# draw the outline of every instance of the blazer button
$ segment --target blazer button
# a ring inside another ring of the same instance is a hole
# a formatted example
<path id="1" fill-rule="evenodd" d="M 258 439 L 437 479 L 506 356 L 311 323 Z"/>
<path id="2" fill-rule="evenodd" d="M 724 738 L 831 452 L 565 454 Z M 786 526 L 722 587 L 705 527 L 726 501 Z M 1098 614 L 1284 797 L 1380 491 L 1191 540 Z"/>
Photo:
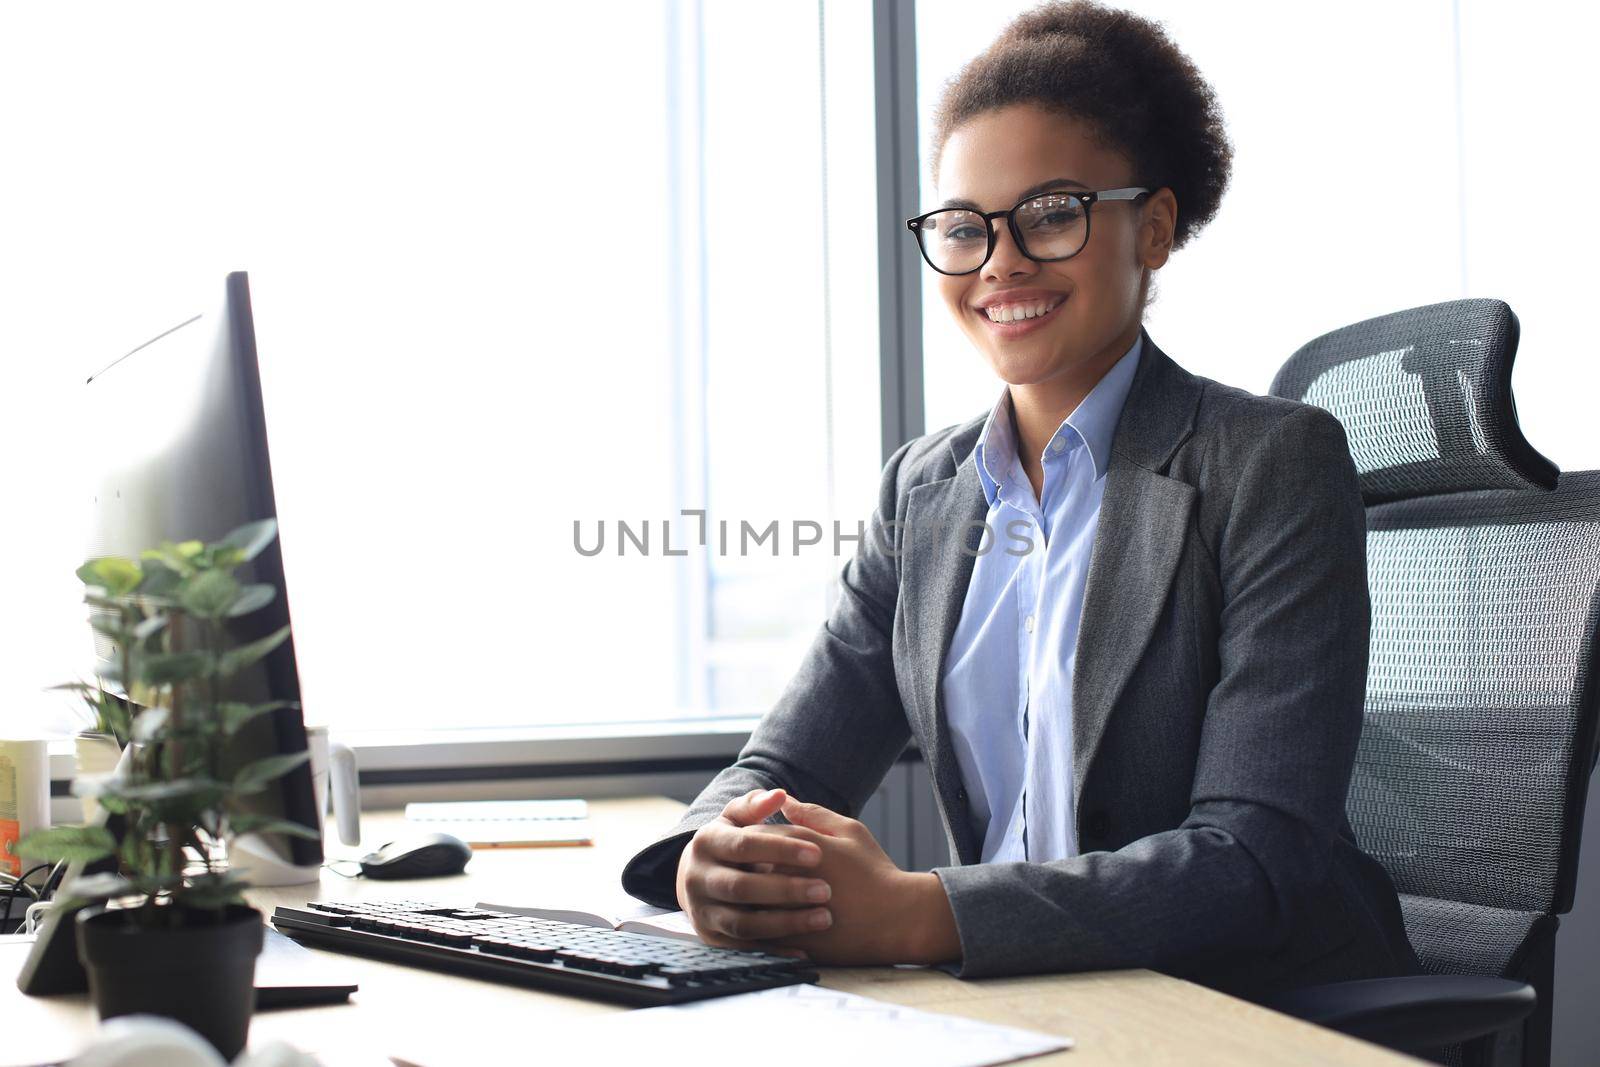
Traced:
<path id="1" fill-rule="evenodd" d="M 955 795 L 958 802 L 964 806 L 968 804 L 968 794 L 964 788 L 958 788 Z"/>
<path id="2" fill-rule="evenodd" d="M 1097 839 L 1102 839 L 1108 834 L 1110 821 L 1107 813 L 1103 810 L 1096 810 L 1088 813 L 1084 821 L 1085 836 Z"/>

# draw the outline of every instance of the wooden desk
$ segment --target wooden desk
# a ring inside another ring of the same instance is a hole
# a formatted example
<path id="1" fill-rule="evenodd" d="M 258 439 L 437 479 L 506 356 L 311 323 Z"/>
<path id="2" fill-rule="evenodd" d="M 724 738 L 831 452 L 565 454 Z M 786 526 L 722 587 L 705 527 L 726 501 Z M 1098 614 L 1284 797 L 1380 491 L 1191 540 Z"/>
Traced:
<path id="1" fill-rule="evenodd" d="M 1073 1037 L 1075 1049 L 1026 1062 L 1044 1067 L 1091 1067 L 1104 1064 L 1263 1065 L 1357 1065 L 1416 1064 L 1412 1060 L 1178 979 L 1140 970 L 960 982 L 936 969 L 884 968 L 824 969 L 824 985 L 904 1005 Z M 251 1027 L 252 1046 L 277 1038 L 319 1055 L 328 1066 L 382 1063 L 388 1055 L 428 1067 L 461 1064 L 539 1063 L 539 1035 L 626 1009 L 608 1004 L 449 975 L 353 956 L 329 954 L 358 978 L 361 988 L 349 1005 L 257 1013 Z M 313 899 L 436 899 L 448 903 L 536 901 L 587 903 L 619 898 L 618 872 L 629 857 L 675 821 L 683 805 L 663 798 L 591 801 L 595 846 L 586 848 L 478 850 L 463 877 L 388 883 L 346 879 L 325 870 L 321 885 L 254 890 L 251 900 L 264 911 Z M 0 991 L 0 1015 L 7 1023 L 0 1064 L 39 1063 L 69 1055 L 93 1031 L 93 1015 L 83 997 L 34 999 L 21 996 L 9 979 L 23 954 L 8 945 L 0 961 L 8 977 Z M 392 838 L 403 822 L 396 812 L 364 816 L 364 848 Z M 330 858 L 359 853 L 331 842 Z M 759 1064 L 759 1056 L 744 1055 L 743 1062 Z"/>

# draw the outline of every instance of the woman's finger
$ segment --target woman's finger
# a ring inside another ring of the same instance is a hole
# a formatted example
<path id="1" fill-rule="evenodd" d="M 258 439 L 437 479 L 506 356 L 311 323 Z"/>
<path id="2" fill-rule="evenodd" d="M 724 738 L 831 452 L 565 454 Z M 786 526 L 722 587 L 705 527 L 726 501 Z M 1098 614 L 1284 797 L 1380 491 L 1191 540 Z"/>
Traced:
<path id="1" fill-rule="evenodd" d="M 825 930 L 832 924 L 831 912 L 826 908 L 788 909 L 746 909 L 725 904 L 709 903 L 700 907 L 695 923 L 697 929 L 702 925 L 719 935 L 744 941 L 776 938 Z"/>
<path id="2" fill-rule="evenodd" d="M 783 905 L 803 907 L 828 902 L 832 890 L 824 880 L 780 874 L 748 872 L 725 866 L 706 872 L 702 882 L 705 895 L 713 900 L 746 905 Z"/>
<path id="3" fill-rule="evenodd" d="M 753 790 L 728 802 L 723 809 L 722 815 L 737 825 L 743 826 L 758 824 L 780 809 L 788 798 L 786 791 L 781 789 Z"/>
<path id="4" fill-rule="evenodd" d="M 790 797 L 781 805 L 784 815 L 794 825 L 808 827 L 827 834 L 843 836 L 854 832 L 858 822 L 820 805 L 801 802 Z"/>
<path id="5" fill-rule="evenodd" d="M 759 863 L 781 864 L 798 867 L 815 866 L 822 859 L 819 845 L 798 835 L 772 832 L 796 828 L 766 825 L 747 827 L 712 824 L 702 828 L 694 842 L 697 856 L 730 865 L 753 865 Z"/>

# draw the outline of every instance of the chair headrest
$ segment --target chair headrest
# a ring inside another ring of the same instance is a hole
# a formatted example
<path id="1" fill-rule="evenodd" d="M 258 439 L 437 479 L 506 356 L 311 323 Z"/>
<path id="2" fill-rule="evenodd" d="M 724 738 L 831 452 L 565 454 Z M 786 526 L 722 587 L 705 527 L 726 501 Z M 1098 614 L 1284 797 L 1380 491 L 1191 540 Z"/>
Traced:
<path id="1" fill-rule="evenodd" d="M 1554 489 L 1560 471 L 1528 443 L 1518 425 L 1510 377 L 1519 339 L 1519 321 L 1506 302 L 1494 299 L 1465 299 L 1417 307 L 1356 323 L 1320 336 L 1298 349 L 1276 375 L 1270 392 L 1325 408 L 1344 425 L 1366 505 L 1429 495 L 1487 489 Z"/>

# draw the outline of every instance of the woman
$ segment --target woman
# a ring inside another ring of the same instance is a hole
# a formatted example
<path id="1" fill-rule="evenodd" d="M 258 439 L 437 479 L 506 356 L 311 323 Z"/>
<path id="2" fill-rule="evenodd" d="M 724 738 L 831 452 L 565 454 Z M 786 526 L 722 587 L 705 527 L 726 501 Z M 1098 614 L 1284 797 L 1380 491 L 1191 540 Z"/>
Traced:
<path id="1" fill-rule="evenodd" d="M 906 443 L 886 463 L 871 529 L 842 573 L 842 596 L 789 686 L 735 761 L 703 791 L 676 830 L 632 859 L 622 879 L 634 896 L 686 910 L 708 943 L 805 954 L 820 962 L 948 964 L 959 977 L 1146 965 L 1249 997 L 1316 982 L 1417 972 L 1388 875 L 1356 847 L 1343 808 L 1362 719 L 1369 632 L 1364 509 L 1342 426 L 1322 408 L 1233 388 L 1183 371 L 1142 330 L 1154 272 L 1217 212 L 1232 156 L 1211 89 L 1156 24 L 1079 1 L 1047 4 L 1022 15 L 945 89 L 932 138 L 940 208 L 909 221 L 950 313 L 1007 385 L 989 413 Z M 935 787 L 956 864 L 927 873 L 901 872 L 855 818 L 909 739 L 918 743 Z"/>

